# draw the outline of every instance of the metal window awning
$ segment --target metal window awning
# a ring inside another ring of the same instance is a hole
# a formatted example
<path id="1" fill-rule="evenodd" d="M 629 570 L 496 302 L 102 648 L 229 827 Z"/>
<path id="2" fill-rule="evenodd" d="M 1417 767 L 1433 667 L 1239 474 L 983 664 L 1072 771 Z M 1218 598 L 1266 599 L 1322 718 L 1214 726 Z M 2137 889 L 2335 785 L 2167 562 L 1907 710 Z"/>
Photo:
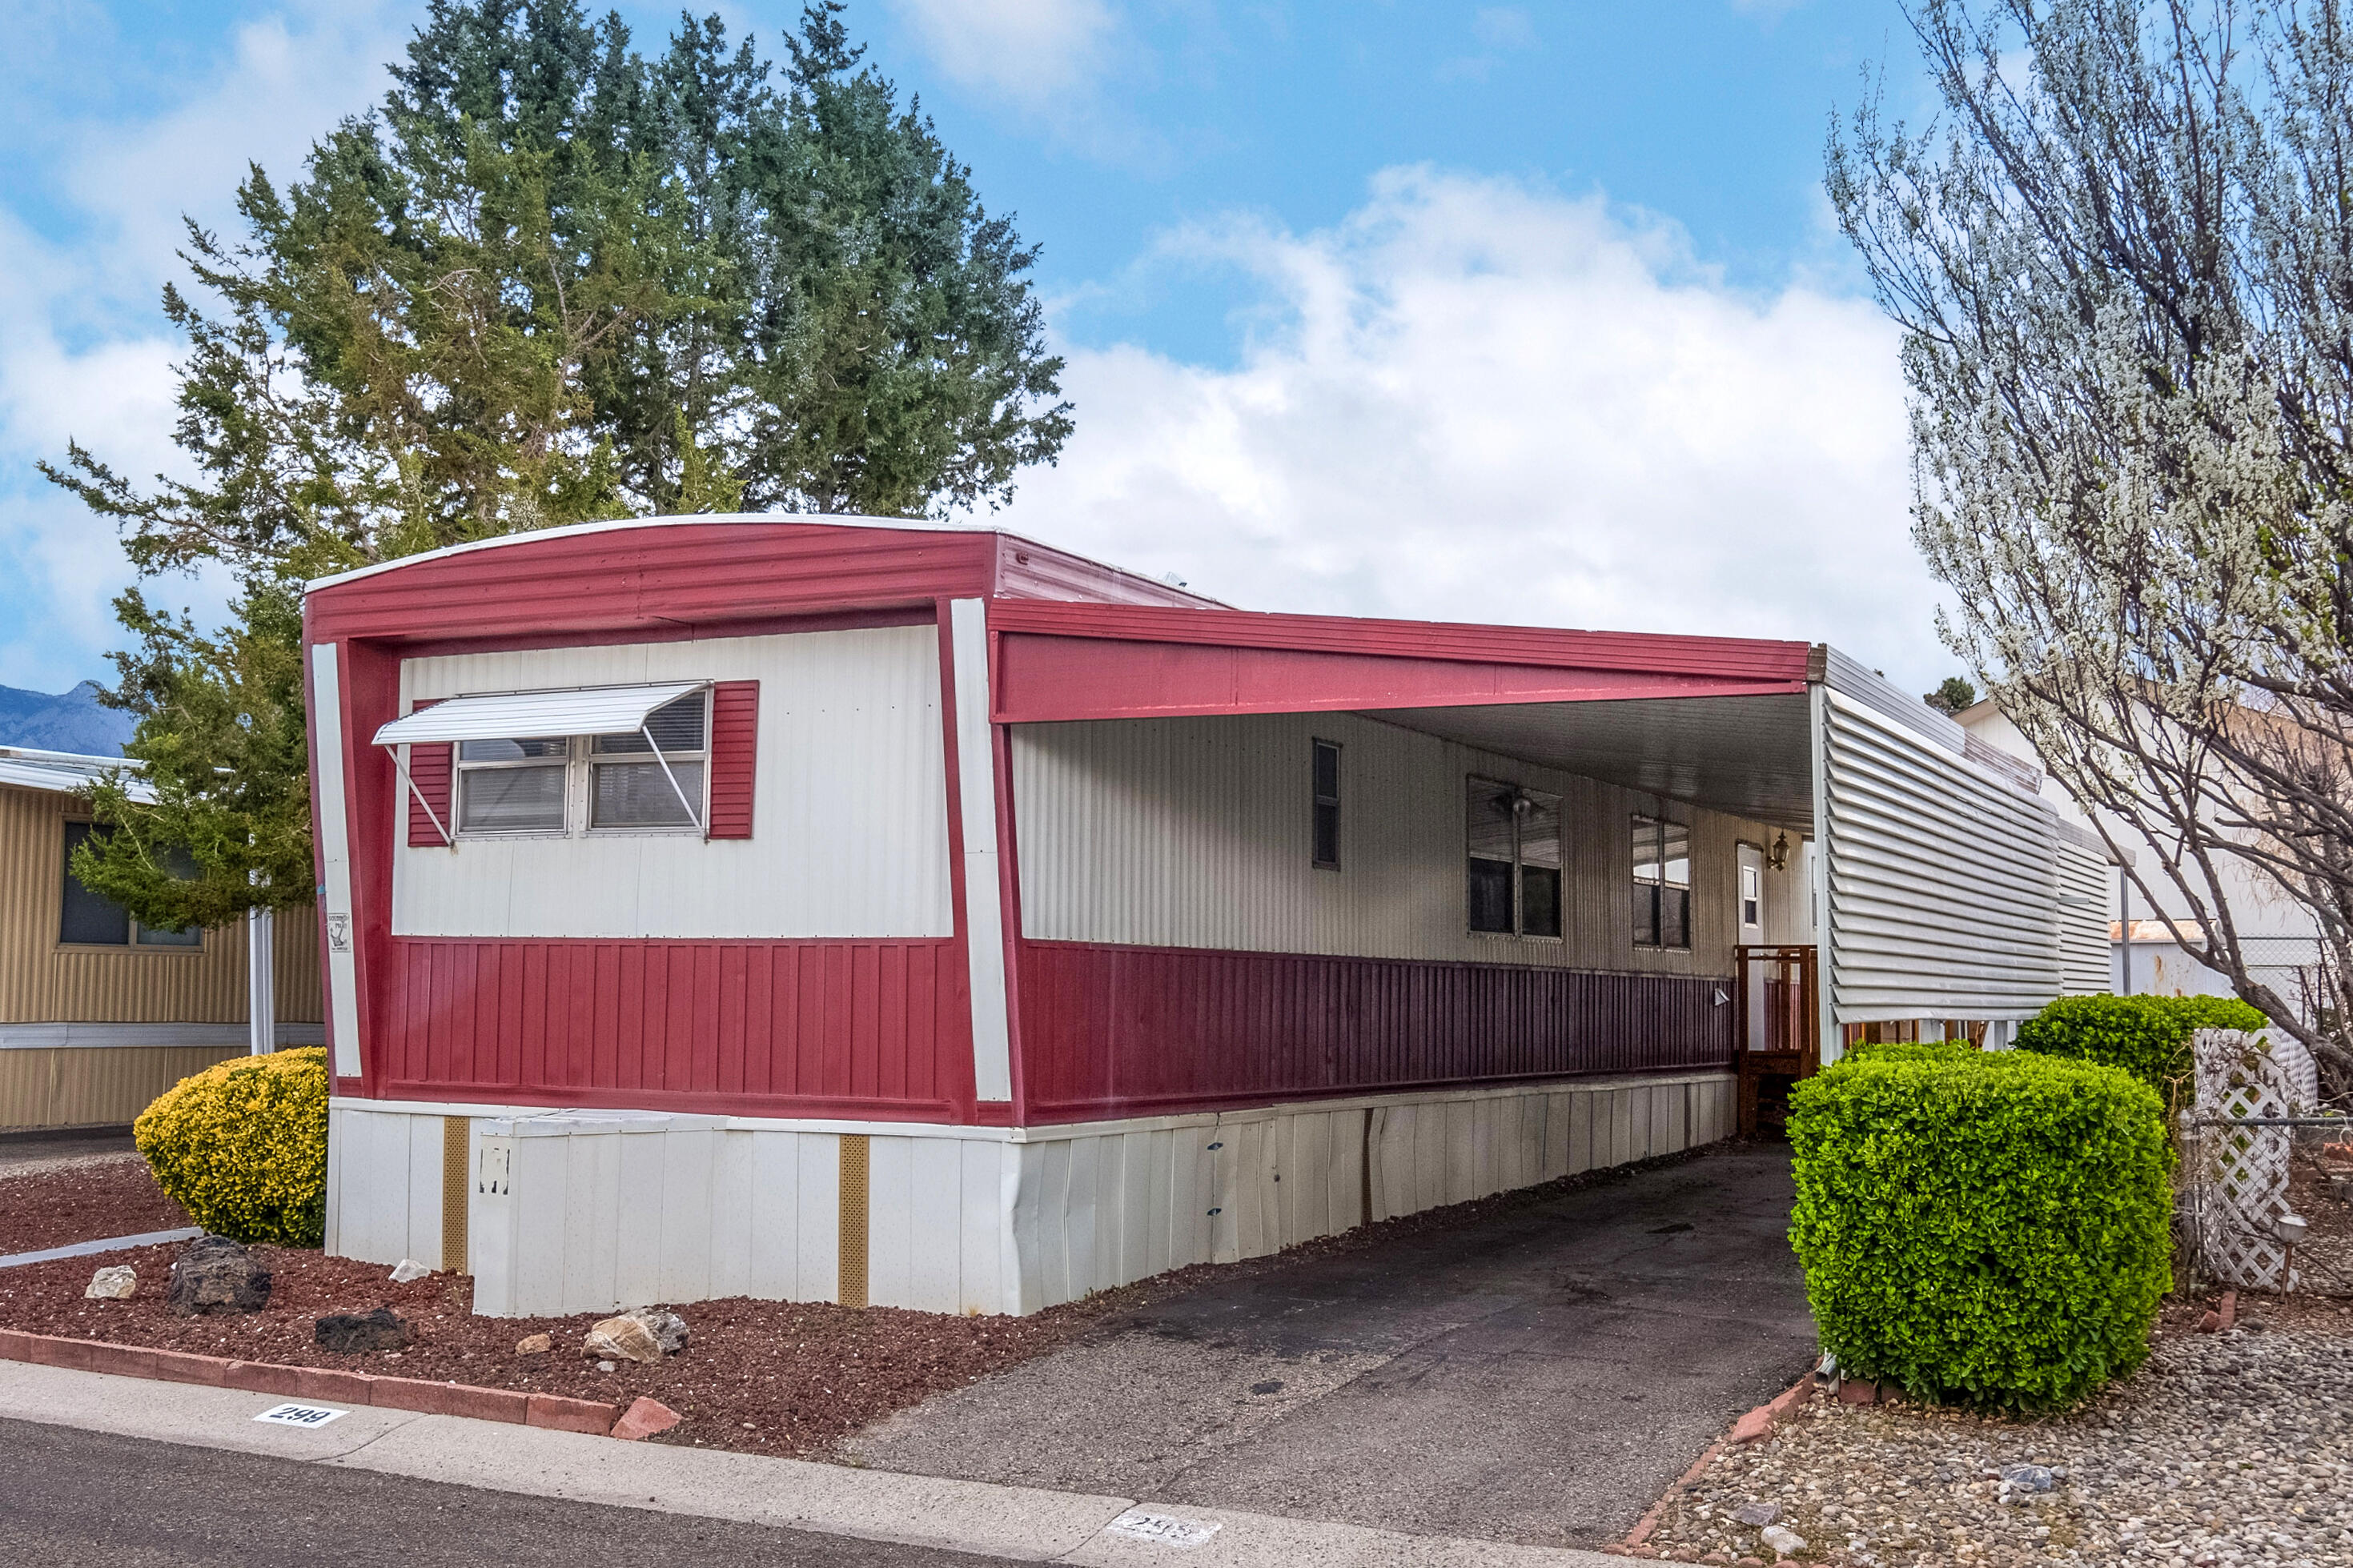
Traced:
<path id="1" fill-rule="evenodd" d="M 653 712 L 673 701 L 710 687 L 708 680 L 453 698 L 386 723 L 376 731 L 373 742 L 383 747 L 408 743 L 628 733 L 641 731 Z"/>
<path id="2" fill-rule="evenodd" d="M 640 733 L 691 821 L 699 815 L 647 727 L 652 713 L 676 700 L 707 689 L 713 682 L 703 680 L 539 692 L 462 697 L 444 700 L 379 727 L 373 743 L 387 747 L 416 743 Z M 452 828 L 442 822 L 395 751 L 393 759 L 403 780 L 448 847 L 456 848 Z"/>

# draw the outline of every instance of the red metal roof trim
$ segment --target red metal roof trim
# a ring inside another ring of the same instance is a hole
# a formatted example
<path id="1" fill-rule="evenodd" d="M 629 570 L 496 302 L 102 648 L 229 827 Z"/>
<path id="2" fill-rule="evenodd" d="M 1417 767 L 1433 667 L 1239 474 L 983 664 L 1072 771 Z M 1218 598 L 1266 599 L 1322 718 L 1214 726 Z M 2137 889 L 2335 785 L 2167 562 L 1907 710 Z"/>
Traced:
<path id="1" fill-rule="evenodd" d="M 1806 682 L 1811 644 L 1788 641 L 1260 613 L 1238 610 L 999 600 L 990 604 L 989 620 L 992 630 L 1115 640 L 1182 643 L 1213 647 L 1284 649 L 1682 675 L 1768 682 Z"/>
<path id="2" fill-rule="evenodd" d="M 1749 695 L 1805 689 L 1809 644 L 1206 611 L 998 602 L 990 605 L 990 626 L 998 633 L 994 716 L 1000 722 L 1040 722 L 1106 718 L 1355 710 Z"/>
<path id="3" fill-rule="evenodd" d="M 1059 550 L 994 531 L 837 525 L 796 520 L 666 523 L 526 535 L 497 549 L 444 551 L 318 586 L 306 597 L 312 641 L 369 637 L 420 639 L 576 634 L 636 629 L 675 636 L 680 626 L 737 626 L 768 617 L 932 605 L 938 600 L 1000 595 L 1202 605 L 1202 597 Z"/>

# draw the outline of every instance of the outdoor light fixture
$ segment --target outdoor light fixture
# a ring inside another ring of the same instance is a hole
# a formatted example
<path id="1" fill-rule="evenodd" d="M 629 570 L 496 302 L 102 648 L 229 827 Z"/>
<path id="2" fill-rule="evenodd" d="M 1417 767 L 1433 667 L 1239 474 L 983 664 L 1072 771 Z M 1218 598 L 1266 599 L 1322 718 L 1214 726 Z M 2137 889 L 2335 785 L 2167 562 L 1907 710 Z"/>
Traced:
<path id="1" fill-rule="evenodd" d="M 2302 1242 L 2309 1230 L 2309 1222 L 2302 1216 L 2290 1213 L 2284 1213 L 2273 1221 L 2272 1228 L 2278 1240 L 2292 1247 Z"/>
<path id="2" fill-rule="evenodd" d="M 1785 831 L 1778 834 L 1768 853 L 1768 862 L 1772 869 L 1778 872 L 1786 869 L 1788 857 L 1788 840 Z"/>

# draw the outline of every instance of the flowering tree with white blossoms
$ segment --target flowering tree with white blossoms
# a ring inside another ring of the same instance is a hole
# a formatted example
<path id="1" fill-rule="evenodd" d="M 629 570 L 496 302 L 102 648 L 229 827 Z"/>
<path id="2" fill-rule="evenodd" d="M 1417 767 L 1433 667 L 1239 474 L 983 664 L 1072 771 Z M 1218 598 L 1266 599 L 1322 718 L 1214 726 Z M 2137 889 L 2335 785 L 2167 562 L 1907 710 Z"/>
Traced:
<path id="1" fill-rule="evenodd" d="M 1885 117 L 1882 81 L 1830 136 L 1827 190 L 1904 339 L 1915 467 L 1915 540 L 1958 606 L 1938 627 L 2033 744 L 2052 775 L 2094 813 L 2152 907 L 2165 887 L 2195 915 L 2182 944 L 2348 1079 L 2353 1071 L 2353 35 L 2340 1 L 1920 0 L 1909 16 L 1943 110 L 1917 132 Z M 2321 937 L 2320 995 L 2284 997 L 2255 975 L 2226 889 L 2255 885 L 2309 910 Z"/>

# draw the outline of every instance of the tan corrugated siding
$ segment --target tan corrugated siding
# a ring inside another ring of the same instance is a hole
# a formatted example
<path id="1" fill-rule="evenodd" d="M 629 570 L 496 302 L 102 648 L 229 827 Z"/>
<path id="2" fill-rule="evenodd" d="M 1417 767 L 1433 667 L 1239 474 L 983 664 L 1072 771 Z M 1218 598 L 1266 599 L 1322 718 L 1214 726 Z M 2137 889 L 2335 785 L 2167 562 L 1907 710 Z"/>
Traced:
<path id="1" fill-rule="evenodd" d="M 0 1022 L 242 1022 L 246 1016 L 246 936 L 242 922 L 206 933 L 198 951 L 61 947 L 57 941 L 64 876 L 62 823 L 76 812 L 73 798 L 50 792 L 0 786 Z M 305 909 L 287 911 L 278 921 L 279 1016 L 289 1021 L 316 1022 L 322 1017 L 315 921 Z"/>
<path id="2" fill-rule="evenodd" d="M 0 1050 L 0 1131 L 38 1128 L 120 1125 L 132 1121 L 159 1095 L 177 1082 L 220 1061 L 243 1055 L 243 1045 L 232 1043 L 216 1046 L 158 1047 L 111 1047 Z"/>

